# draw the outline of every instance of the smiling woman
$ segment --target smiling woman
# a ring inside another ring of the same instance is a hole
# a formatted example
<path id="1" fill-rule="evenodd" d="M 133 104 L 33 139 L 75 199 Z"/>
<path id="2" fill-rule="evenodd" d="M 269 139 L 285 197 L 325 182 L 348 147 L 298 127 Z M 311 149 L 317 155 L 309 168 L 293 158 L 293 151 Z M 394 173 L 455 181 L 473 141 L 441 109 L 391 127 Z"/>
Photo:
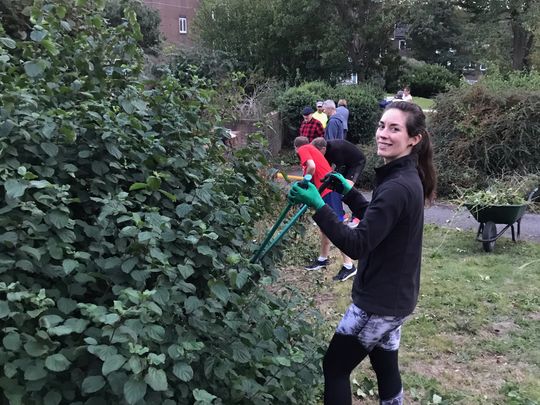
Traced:
<path id="1" fill-rule="evenodd" d="M 415 308 L 419 293 L 424 207 L 424 203 L 434 197 L 436 175 L 433 167 L 431 139 L 425 125 L 425 116 L 418 105 L 402 101 L 389 104 L 380 120 L 379 127 L 376 132 L 377 154 L 384 159 L 385 165 L 376 169 L 377 184 L 369 204 L 359 191 L 350 186 L 342 175 L 333 173 L 330 187 L 343 195 L 343 202 L 348 205 L 355 217 L 362 218 L 356 229 L 350 229 L 340 221 L 319 195 L 315 186 L 310 184 L 307 189 L 294 184 L 288 197 L 294 203 L 304 203 L 316 209 L 313 219 L 335 246 L 352 259 L 358 259 L 358 272 L 353 283 L 352 294 L 353 300 L 336 329 L 323 361 L 323 368 L 325 381 L 324 400 L 325 405 L 351 405 L 350 375 L 354 368 L 368 356 L 376 374 L 381 405 L 403 405 L 403 390 L 398 364 L 398 351 L 400 344 L 401 326 Z"/>

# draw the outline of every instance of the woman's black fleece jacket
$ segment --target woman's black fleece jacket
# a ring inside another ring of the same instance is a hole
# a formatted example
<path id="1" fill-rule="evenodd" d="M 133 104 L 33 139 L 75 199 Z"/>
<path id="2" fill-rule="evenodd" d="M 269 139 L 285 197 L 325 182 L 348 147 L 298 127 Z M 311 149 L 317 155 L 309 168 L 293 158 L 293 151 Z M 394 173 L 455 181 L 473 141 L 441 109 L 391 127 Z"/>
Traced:
<path id="1" fill-rule="evenodd" d="M 354 304 L 368 313 L 384 316 L 406 316 L 412 313 L 416 305 L 419 291 L 424 209 L 424 199 L 423 188 L 417 169 L 417 155 L 407 155 L 376 169 L 376 185 L 370 203 L 365 199 L 360 192 L 353 188 L 343 197 L 343 202 L 347 204 L 355 216 L 362 219 L 357 228 L 351 229 L 339 221 L 336 215 L 328 205 L 323 206 L 312 217 L 333 244 L 350 257 L 359 260 L 358 271 L 353 283 L 352 296 Z"/>

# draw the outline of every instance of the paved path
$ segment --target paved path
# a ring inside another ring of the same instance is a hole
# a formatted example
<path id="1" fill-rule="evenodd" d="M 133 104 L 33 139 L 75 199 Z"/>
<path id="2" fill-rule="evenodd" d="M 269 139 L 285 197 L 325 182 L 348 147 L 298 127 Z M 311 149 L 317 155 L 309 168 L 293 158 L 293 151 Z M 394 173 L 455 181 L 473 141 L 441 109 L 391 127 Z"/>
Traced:
<path id="1" fill-rule="evenodd" d="M 467 230 L 471 229 L 477 231 L 479 224 L 472 216 L 466 208 L 460 207 L 445 203 L 436 203 L 432 206 L 425 209 L 425 223 L 436 224 L 436 225 Z M 527 213 L 522 217 L 521 224 L 521 234 L 520 238 L 523 240 L 535 241 L 540 243 L 540 214 Z M 510 228 L 501 236 L 511 238 L 511 232 Z M 367 199 L 371 199 L 371 193 L 365 192 L 364 194 Z M 503 229 L 504 225 L 497 225 L 498 232 Z M 517 224 L 515 227 L 517 233 Z"/>

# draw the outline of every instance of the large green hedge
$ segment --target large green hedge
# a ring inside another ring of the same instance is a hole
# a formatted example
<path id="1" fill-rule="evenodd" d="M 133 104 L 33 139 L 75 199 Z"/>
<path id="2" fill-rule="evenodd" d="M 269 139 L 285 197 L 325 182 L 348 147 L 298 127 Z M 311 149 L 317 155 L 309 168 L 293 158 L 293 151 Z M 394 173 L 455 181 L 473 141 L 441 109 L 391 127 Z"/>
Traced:
<path id="1" fill-rule="evenodd" d="M 152 404 L 313 403 L 320 379 L 319 363 L 322 343 L 314 313 L 294 294 L 272 295 L 265 286 L 272 278 L 274 253 L 262 265 L 249 263 L 256 236 L 253 224 L 275 209 L 275 192 L 261 177 L 265 162 L 261 150 L 254 148 L 226 153 L 211 105 L 211 94 L 195 76 L 187 86 L 170 74 L 148 83 L 141 80 L 142 53 L 136 41 L 141 38 L 134 11 L 127 11 L 125 24 L 111 29 L 101 15 L 103 1 L 79 0 L 37 1 L 31 11 L 29 37 L 17 41 L 0 30 L 0 353 L 0 402 L 14 404 Z"/>
<path id="2" fill-rule="evenodd" d="M 332 99 L 336 102 L 342 98 L 347 100 L 350 114 L 348 124 L 348 140 L 355 143 L 367 141 L 374 136 L 377 120 L 380 113 L 378 102 L 383 96 L 382 90 L 366 85 L 340 85 L 332 87 L 322 82 L 309 82 L 297 87 L 290 88 L 283 93 L 278 102 L 278 107 L 281 114 L 286 134 L 286 142 L 290 143 L 296 137 L 302 120 L 301 112 L 304 106 L 311 106 L 315 109 L 316 100 Z"/>
<path id="3" fill-rule="evenodd" d="M 500 90 L 479 84 L 473 86 L 465 85 L 450 91 L 437 99 L 436 112 L 430 116 L 430 124 L 435 146 L 435 156 L 439 174 L 439 195 L 451 195 L 459 188 L 481 188 L 487 186 L 486 182 L 488 178 L 510 173 L 536 173 L 540 166 L 540 92 L 518 88 L 507 87 Z"/>

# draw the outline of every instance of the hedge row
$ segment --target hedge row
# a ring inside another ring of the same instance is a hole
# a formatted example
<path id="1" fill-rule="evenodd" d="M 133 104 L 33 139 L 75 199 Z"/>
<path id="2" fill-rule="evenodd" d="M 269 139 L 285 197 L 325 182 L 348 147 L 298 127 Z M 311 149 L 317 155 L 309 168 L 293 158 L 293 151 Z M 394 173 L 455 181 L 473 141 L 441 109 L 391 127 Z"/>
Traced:
<path id="1" fill-rule="evenodd" d="M 298 130 L 302 120 L 301 112 L 304 106 L 311 106 L 315 109 L 317 100 L 333 99 L 336 103 L 340 99 L 346 99 L 348 103 L 347 107 L 350 113 L 348 124 L 348 140 L 354 143 L 362 143 L 367 142 L 373 137 L 380 112 L 378 101 L 383 98 L 383 91 L 370 86 L 358 85 L 340 85 L 332 87 L 322 82 L 310 82 L 297 87 L 290 88 L 279 98 L 278 107 L 283 119 L 286 136 L 286 143 L 290 144 L 298 134 Z"/>
<path id="2" fill-rule="evenodd" d="M 41 0 L 19 17 L 29 24 L 27 39 L 9 37 L 0 25 L 0 309 L 1 332 L 0 355 L 0 403 L 57 405 L 61 404 L 234 404 L 314 403 L 320 380 L 321 337 L 315 312 L 296 294 L 271 295 L 266 286 L 275 276 L 273 265 L 277 252 L 268 256 L 262 265 L 248 262 L 256 246 L 254 224 L 275 209 L 276 197 L 272 184 L 260 176 L 266 163 L 261 143 L 237 152 L 227 161 L 225 149 L 210 92 L 196 74 L 182 80 L 168 74 L 149 82 L 142 79 L 143 57 L 137 41 L 142 36 L 133 11 L 127 10 L 124 23 L 112 29 L 102 15 L 104 1 Z"/>

